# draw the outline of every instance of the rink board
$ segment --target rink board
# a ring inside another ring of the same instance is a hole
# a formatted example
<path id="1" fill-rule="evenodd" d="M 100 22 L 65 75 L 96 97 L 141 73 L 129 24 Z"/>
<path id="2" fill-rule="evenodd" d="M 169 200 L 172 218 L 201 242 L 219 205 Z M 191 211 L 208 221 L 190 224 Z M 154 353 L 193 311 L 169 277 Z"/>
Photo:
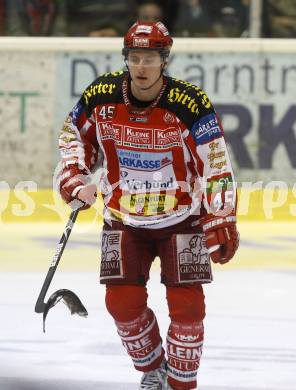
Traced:
<path id="1" fill-rule="evenodd" d="M 215 270 L 222 270 L 236 268 L 258 268 L 277 269 L 296 268 L 295 241 L 295 222 L 252 222 L 239 222 L 239 229 L 241 237 L 240 247 L 234 259 L 228 264 L 224 266 L 215 266 Z M 36 223 L 21 224 L 13 223 L 2 224 L 1 243 L 1 251 L 0 270 L 24 272 L 29 271 L 45 271 L 48 267 L 58 242 L 65 226 L 63 222 L 55 223 Z M 94 271 L 98 273 L 100 253 L 100 238 L 101 224 L 92 222 L 82 222 L 78 220 L 74 228 L 58 270 L 69 271 Z M 154 267 L 159 269 L 159 263 L 156 259 Z"/>

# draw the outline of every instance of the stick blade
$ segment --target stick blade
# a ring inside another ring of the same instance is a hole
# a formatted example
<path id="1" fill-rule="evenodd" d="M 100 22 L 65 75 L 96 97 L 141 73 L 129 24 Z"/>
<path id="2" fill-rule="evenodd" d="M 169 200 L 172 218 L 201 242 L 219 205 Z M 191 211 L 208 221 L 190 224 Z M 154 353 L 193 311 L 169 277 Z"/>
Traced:
<path id="1" fill-rule="evenodd" d="M 76 314 L 83 317 L 87 317 L 88 313 L 85 307 L 81 301 L 75 293 L 69 290 L 65 289 L 60 289 L 53 293 L 49 298 L 44 308 L 43 315 L 43 331 L 45 334 L 45 324 L 46 318 L 50 309 L 55 306 L 58 302 L 62 300 L 69 309 L 71 313 L 71 315 Z"/>

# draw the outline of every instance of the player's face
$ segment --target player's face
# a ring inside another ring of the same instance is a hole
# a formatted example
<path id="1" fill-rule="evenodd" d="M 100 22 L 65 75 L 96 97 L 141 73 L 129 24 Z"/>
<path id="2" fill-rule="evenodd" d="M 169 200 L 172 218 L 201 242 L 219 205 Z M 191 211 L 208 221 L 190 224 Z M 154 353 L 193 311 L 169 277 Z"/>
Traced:
<path id="1" fill-rule="evenodd" d="M 158 79 L 160 75 L 160 70 L 163 63 L 163 60 L 158 51 L 146 50 L 135 50 L 129 52 L 127 62 L 132 79 L 137 87 L 144 88 L 150 85 Z"/>

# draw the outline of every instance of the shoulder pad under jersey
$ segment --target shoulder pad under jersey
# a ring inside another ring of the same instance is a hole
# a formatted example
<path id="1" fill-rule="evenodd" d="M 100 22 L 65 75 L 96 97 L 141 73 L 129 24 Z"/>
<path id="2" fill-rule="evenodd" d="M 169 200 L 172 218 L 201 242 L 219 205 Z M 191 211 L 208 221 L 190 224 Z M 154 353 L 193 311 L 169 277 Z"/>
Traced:
<path id="1" fill-rule="evenodd" d="M 119 103 L 122 99 L 122 82 L 125 76 L 126 72 L 122 71 L 117 71 L 119 72 L 107 73 L 100 76 L 92 83 L 87 87 L 83 93 L 82 97 L 86 106 L 88 106 L 90 112 L 96 106 L 100 104 Z"/>
<path id="2" fill-rule="evenodd" d="M 175 113 L 180 120 L 189 128 L 191 128 L 192 124 L 199 118 L 215 112 L 211 103 L 205 92 L 200 88 L 188 82 L 169 77 L 168 78 L 168 85 L 166 93 L 164 97 L 163 103 L 167 109 Z"/>

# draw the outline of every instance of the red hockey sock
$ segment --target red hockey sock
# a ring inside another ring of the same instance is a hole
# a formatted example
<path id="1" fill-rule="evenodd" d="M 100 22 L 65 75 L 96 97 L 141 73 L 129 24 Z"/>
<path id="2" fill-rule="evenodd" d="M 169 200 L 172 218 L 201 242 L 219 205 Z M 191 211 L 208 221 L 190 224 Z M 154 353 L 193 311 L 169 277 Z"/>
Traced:
<path id="1" fill-rule="evenodd" d="M 128 322 L 116 322 L 118 333 L 127 352 L 132 359 L 135 367 L 137 370 L 145 372 L 155 369 L 160 366 L 164 356 L 164 350 L 162 347 L 162 343 L 156 318 L 151 309 L 147 308 L 139 317 L 132 321 Z"/>
<path id="2" fill-rule="evenodd" d="M 175 390 L 187 390 L 196 388 L 196 378 L 200 360 L 204 333 L 203 328 L 203 321 L 205 314 L 205 308 L 203 291 L 202 286 L 190 285 L 192 286 L 167 287 L 167 297 L 171 322 L 168 332 L 167 339 L 168 369 L 168 382 Z"/>
<path id="3" fill-rule="evenodd" d="M 158 368 L 160 365 L 165 353 L 162 347 L 162 343 L 156 318 L 152 310 L 147 307 L 147 293 L 145 287 L 132 285 L 122 286 L 108 286 L 106 292 L 106 305 L 108 310 L 113 317 L 117 327 L 118 333 L 127 352 L 132 358 L 135 368 L 140 371 L 146 372 Z"/>
<path id="4" fill-rule="evenodd" d="M 131 285 L 106 285 L 106 295 L 105 300 L 107 309 L 115 321 L 122 322 L 129 322 L 140 316 L 147 308 L 147 291 L 145 286 Z"/>
<path id="5" fill-rule="evenodd" d="M 194 323 L 178 323 L 172 322 L 169 328 L 167 338 L 167 348 L 168 364 L 167 368 L 168 372 L 168 382 L 175 390 L 184 390 L 195 389 L 197 385 L 196 378 L 202 351 L 203 337 L 203 324 L 201 321 Z"/>

